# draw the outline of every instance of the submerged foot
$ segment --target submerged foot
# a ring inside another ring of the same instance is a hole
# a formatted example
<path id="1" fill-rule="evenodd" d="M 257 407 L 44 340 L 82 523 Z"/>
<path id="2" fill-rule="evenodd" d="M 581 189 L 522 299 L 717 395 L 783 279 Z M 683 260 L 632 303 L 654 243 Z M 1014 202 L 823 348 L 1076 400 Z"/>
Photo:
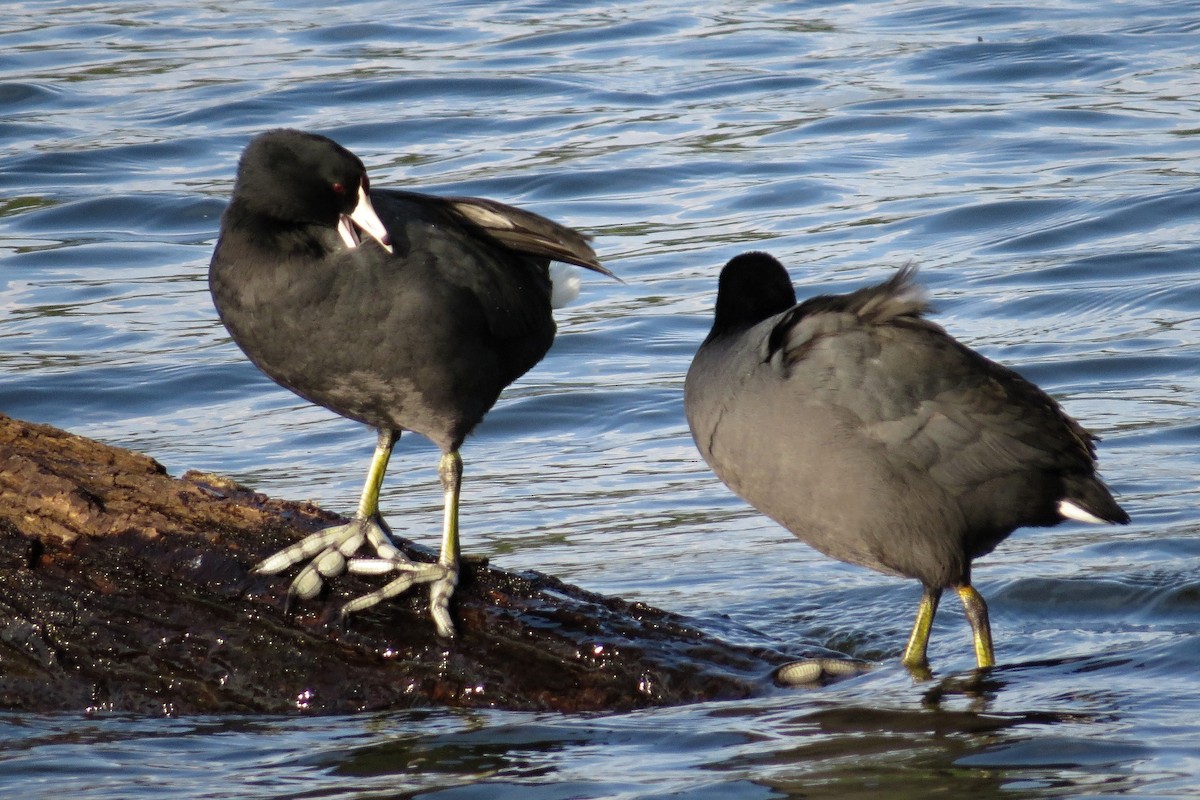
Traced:
<path id="1" fill-rule="evenodd" d="M 812 686 L 823 685 L 854 676 L 860 675 L 870 670 L 871 665 L 863 662 L 828 658 L 807 658 L 785 664 L 778 668 L 774 674 L 776 682 L 785 686 Z"/>

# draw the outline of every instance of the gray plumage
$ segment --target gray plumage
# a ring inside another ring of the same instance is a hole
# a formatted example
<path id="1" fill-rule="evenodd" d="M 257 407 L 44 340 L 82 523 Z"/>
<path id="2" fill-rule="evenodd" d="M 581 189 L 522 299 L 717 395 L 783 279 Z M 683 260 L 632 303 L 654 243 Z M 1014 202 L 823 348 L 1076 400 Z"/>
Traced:
<path id="1" fill-rule="evenodd" d="M 845 295 L 815 297 L 798 305 L 786 270 L 766 253 L 747 253 L 732 260 L 721 273 L 713 329 L 697 353 L 685 381 L 685 405 L 691 432 L 704 459 L 733 491 L 817 550 L 843 561 L 918 580 L 930 591 L 970 585 L 972 560 L 990 552 L 1017 527 L 1055 525 L 1076 508 L 1100 521 L 1124 523 L 1129 520 L 1095 472 L 1095 439 L 1034 384 L 956 341 L 923 315 L 929 310 L 911 269 L 902 269 L 890 281 Z"/>

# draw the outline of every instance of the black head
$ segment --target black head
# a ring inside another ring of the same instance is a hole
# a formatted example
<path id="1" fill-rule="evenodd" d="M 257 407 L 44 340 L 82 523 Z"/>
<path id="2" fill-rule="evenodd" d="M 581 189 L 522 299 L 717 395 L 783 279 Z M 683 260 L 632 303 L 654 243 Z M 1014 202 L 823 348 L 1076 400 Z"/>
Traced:
<path id="1" fill-rule="evenodd" d="M 771 255 L 761 252 L 748 252 L 736 256 L 727 263 L 720 274 L 713 327 L 708 339 L 751 327 L 766 319 L 789 309 L 796 304 L 796 295 L 786 269 Z"/>
<path id="2" fill-rule="evenodd" d="M 360 188 L 367 188 L 366 169 L 358 158 L 339 144 L 323 136 L 290 129 L 277 129 L 258 135 L 248 144 L 239 163 L 233 198 L 250 212 L 290 223 L 312 224 L 336 226 L 341 215 L 350 213 L 358 203 Z"/>

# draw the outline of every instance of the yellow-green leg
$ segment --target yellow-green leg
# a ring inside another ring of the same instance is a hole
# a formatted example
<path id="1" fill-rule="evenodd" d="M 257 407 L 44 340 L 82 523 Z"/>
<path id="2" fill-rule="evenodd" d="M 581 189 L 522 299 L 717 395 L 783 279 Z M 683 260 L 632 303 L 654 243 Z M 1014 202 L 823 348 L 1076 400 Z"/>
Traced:
<path id="1" fill-rule="evenodd" d="M 377 515 L 379 511 L 379 497 L 392 450 L 399 437 L 398 433 L 388 429 L 379 429 L 376 448 L 369 466 L 367 476 L 361 496 L 356 516 L 366 518 Z"/>
<path id="2" fill-rule="evenodd" d="M 984 599 L 974 587 L 969 584 L 963 584 L 955 588 L 963 605 L 968 620 L 972 628 L 974 645 L 978 668 L 983 669 L 995 666 L 994 652 L 987 606 Z"/>
<path id="3" fill-rule="evenodd" d="M 927 649 L 933 623 L 942 593 L 941 589 L 926 586 L 921 599 L 913 629 L 901 662 L 910 669 L 922 670 L 928 666 Z"/>
<path id="4" fill-rule="evenodd" d="M 358 574 L 376 575 L 394 573 L 400 575 L 381 588 L 346 602 L 340 611 L 343 616 L 368 608 L 405 591 L 415 584 L 429 583 L 431 587 L 431 611 L 439 635 L 448 638 L 455 634 L 449 611 L 449 601 L 458 582 L 458 508 L 462 468 L 461 458 L 457 451 L 444 455 L 438 471 L 446 494 L 442 552 L 437 563 L 417 563 L 408 559 L 392 542 L 391 533 L 379 512 L 379 497 L 392 450 L 399 437 L 399 431 L 380 429 L 375 449 L 356 513 L 348 523 L 327 528 L 266 559 L 255 569 L 260 573 L 275 574 L 307 558 L 311 559 L 289 587 L 289 599 L 309 599 L 319 592 L 325 580 L 347 571 Z M 376 553 L 374 558 L 353 557 L 365 543 L 369 543 Z"/>
<path id="5" fill-rule="evenodd" d="M 443 455 L 439 467 L 439 475 L 444 491 L 444 515 L 441 553 L 436 563 L 414 563 L 393 546 L 394 556 L 371 559 L 354 559 L 348 562 L 349 571 L 359 574 L 384 574 L 397 571 L 401 575 L 378 589 L 347 602 L 342 609 L 342 614 L 347 615 L 373 606 L 384 600 L 400 594 L 415 584 L 430 583 L 430 608 L 438 636 L 451 639 L 456 633 L 449 610 L 449 602 L 457 585 L 459 573 L 459 550 L 458 515 L 462 468 L 462 460 L 457 450 Z"/>
<path id="6" fill-rule="evenodd" d="M 393 559 L 400 553 L 390 541 L 390 533 L 378 511 L 380 490 L 394 444 L 398 438 L 398 432 L 382 428 L 378 434 L 377 444 L 368 472 L 357 510 L 350 522 L 324 529 L 267 558 L 254 569 L 261 574 L 276 574 L 306 559 L 311 559 L 294 580 L 289 589 L 289 603 L 293 598 L 303 600 L 316 596 L 327 578 L 335 577 L 346 570 L 348 561 L 365 542 L 370 542 L 380 559 Z"/>
<path id="7" fill-rule="evenodd" d="M 439 465 L 439 475 L 444 491 L 444 513 L 441 552 L 437 563 L 446 571 L 443 577 L 431 583 L 430 596 L 431 610 L 439 635 L 447 638 L 453 637 L 455 632 L 449 611 L 449 601 L 457 585 L 459 574 L 460 547 L 459 538 L 459 503 L 463 465 L 459 451 L 455 450 L 443 455 Z"/>

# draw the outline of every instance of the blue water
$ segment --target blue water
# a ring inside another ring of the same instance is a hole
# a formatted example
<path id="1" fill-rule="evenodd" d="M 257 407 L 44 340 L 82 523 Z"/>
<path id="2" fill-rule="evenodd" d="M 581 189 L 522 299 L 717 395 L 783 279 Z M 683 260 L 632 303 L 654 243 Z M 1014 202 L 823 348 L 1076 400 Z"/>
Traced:
<path id="1" fill-rule="evenodd" d="M 312 129 L 336 137 L 366 160 L 374 183 L 487 196 L 529 207 L 593 234 L 598 251 L 626 284 L 586 275 L 582 300 L 559 313 L 560 335 L 550 356 L 508 391 L 465 449 L 464 548 L 508 569 L 541 569 L 588 588 L 672 609 L 733 642 L 829 647 L 880 666 L 835 686 L 754 700 L 593 717 L 429 710 L 328 718 L 143 718 L 109 714 L 0 714 L 0 793 L 7 797 L 525 797 L 843 798 L 1200 796 L 1200 423 L 1200 6 L 1183 1 L 754 3 L 600 2 L 132 2 L 5 4 L 0 17 L 0 411 L 146 452 L 177 474 L 191 468 L 222 472 L 271 494 L 352 510 L 375 437 L 359 426 L 308 405 L 264 379 L 226 338 L 206 294 L 206 268 L 238 154 L 250 135 L 275 125 Z M 976 584 L 990 601 L 999 662 L 982 695 L 961 690 L 973 663 L 961 610 L 946 602 L 930 646 L 936 679 L 916 684 L 897 664 L 920 590 L 915 585 L 823 559 L 734 499 L 698 461 L 681 410 L 682 375 L 707 329 L 719 266 L 746 248 L 768 249 L 789 265 L 803 295 L 861 287 L 914 260 L 949 331 L 1040 383 L 1101 437 L 1101 469 L 1135 519 L 1129 527 L 1022 530 L 976 566 Z M 383 507 L 396 531 L 433 545 L 439 522 L 435 448 L 414 436 L 399 443 Z"/>

